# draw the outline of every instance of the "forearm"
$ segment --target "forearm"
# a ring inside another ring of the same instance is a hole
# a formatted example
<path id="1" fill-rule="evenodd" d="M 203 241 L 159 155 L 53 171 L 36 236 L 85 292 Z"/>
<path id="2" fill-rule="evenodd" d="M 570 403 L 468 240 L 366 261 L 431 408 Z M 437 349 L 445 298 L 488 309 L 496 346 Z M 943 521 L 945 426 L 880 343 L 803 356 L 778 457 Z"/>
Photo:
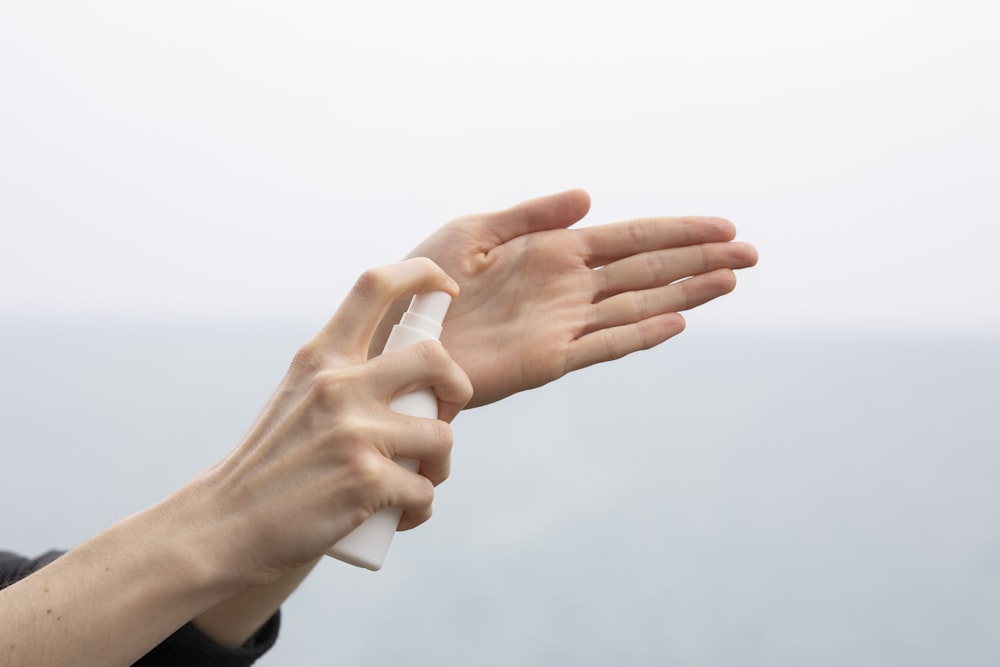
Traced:
<path id="1" fill-rule="evenodd" d="M 457 286 L 434 264 L 426 259 L 366 271 L 328 325 L 299 351 L 279 388 L 241 444 L 168 499 L 112 527 L 0 593 L 0 667 L 131 665 L 186 623 L 222 644 L 239 645 L 265 622 L 329 547 L 382 507 L 399 507 L 408 526 L 415 526 L 429 518 L 434 486 L 446 479 L 453 435 L 447 422 L 473 395 L 469 380 L 440 345 L 425 343 L 394 351 L 391 359 L 366 360 L 372 333 L 390 305 L 410 294 L 436 290 L 457 294 Z M 420 419 L 391 411 L 389 402 L 400 393 L 426 388 L 435 392 L 443 420 Z M 398 456 L 420 461 L 419 475 L 393 462 Z"/>
<path id="2" fill-rule="evenodd" d="M 0 667 L 130 665 L 195 616 L 239 590 L 239 583 L 231 580 L 207 546 L 211 538 L 195 515 L 201 513 L 190 494 L 182 492 L 109 528 L 28 577 L 0 591 Z"/>

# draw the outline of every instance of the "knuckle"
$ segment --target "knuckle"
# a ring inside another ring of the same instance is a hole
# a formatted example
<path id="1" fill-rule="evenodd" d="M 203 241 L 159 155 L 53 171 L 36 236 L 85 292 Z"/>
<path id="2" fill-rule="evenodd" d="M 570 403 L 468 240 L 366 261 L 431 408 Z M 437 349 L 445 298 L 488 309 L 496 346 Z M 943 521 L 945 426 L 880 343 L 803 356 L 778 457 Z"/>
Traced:
<path id="1" fill-rule="evenodd" d="M 432 439 L 439 456 L 446 457 L 450 455 L 454 444 L 454 434 L 453 430 L 449 424 L 440 420 L 435 420 L 430 424 Z"/>
<path id="2" fill-rule="evenodd" d="M 635 247 L 641 248 L 646 247 L 649 237 L 648 229 L 647 228 L 643 221 L 635 220 L 628 224 L 628 233 Z"/>
<path id="3" fill-rule="evenodd" d="M 320 346 L 315 338 L 309 341 L 300 347 L 293 357 L 290 366 L 289 373 L 299 375 L 311 375 L 317 372 L 322 365 Z"/>
<path id="4" fill-rule="evenodd" d="M 389 290 L 391 285 L 390 275 L 385 267 L 378 267 L 365 270 L 358 278 L 355 283 L 354 288 L 355 293 L 365 299 L 375 299 L 383 297 Z"/>
<path id="5" fill-rule="evenodd" d="M 702 244 L 699 246 L 701 266 L 703 270 L 708 269 L 713 266 L 713 259 L 710 244 Z"/>
<path id="6" fill-rule="evenodd" d="M 657 281 L 662 281 L 669 271 L 669 267 L 662 252 L 650 252 L 645 254 L 647 269 L 652 280 Z"/>
<path id="7" fill-rule="evenodd" d="M 311 379 L 310 393 L 315 402 L 322 408 L 332 409 L 341 408 L 353 393 L 348 388 L 354 384 L 349 378 L 345 378 L 343 372 L 330 370 L 317 370 Z"/>
<path id="8" fill-rule="evenodd" d="M 310 393 L 317 402 L 322 405 L 328 405 L 336 400 L 338 393 L 338 384 L 333 376 L 333 374 L 327 371 L 319 371 L 312 378 L 310 388 Z"/>
<path id="9" fill-rule="evenodd" d="M 474 387 L 469 377 L 459 368 L 460 385 L 459 392 L 459 400 L 463 405 L 471 401 L 474 395 Z"/>
<path id="10" fill-rule="evenodd" d="M 651 316 L 652 308 L 648 295 L 644 292 L 634 292 L 632 297 L 634 314 L 636 320 L 644 320 Z"/>
<path id="11" fill-rule="evenodd" d="M 434 273 L 441 272 L 440 268 L 434 261 L 427 257 L 419 256 L 406 260 L 411 262 L 422 272 Z"/>
<path id="12" fill-rule="evenodd" d="M 349 450 L 345 465 L 346 475 L 360 495 L 366 495 L 379 486 L 382 480 L 384 457 L 362 442 L 356 440 L 344 447 Z"/>
<path id="13" fill-rule="evenodd" d="M 604 341 L 606 350 L 605 357 L 609 360 L 615 360 L 624 357 L 628 352 L 627 342 L 622 337 L 621 329 L 609 329 L 604 334 Z"/>
<path id="14" fill-rule="evenodd" d="M 348 457 L 352 458 L 357 455 L 356 450 L 363 447 L 364 443 L 368 440 L 368 425 L 363 419 L 346 411 L 344 414 L 338 415 L 332 429 L 333 436 L 338 442 L 342 442 L 347 450 Z"/>
<path id="15" fill-rule="evenodd" d="M 369 447 L 359 446 L 354 446 L 354 451 L 349 461 L 348 468 L 351 478 L 360 489 L 368 489 L 379 486 L 382 479 L 382 470 L 384 457 Z"/>
<path id="16" fill-rule="evenodd" d="M 426 508 L 426 516 L 429 518 L 435 494 L 435 489 L 433 483 L 426 477 L 421 476 L 415 481 L 414 494 L 415 504 Z"/>
<path id="17" fill-rule="evenodd" d="M 439 368 L 444 366 L 450 359 L 439 341 L 435 340 L 426 340 L 413 345 L 413 350 L 421 364 L 429 368 Z"/>

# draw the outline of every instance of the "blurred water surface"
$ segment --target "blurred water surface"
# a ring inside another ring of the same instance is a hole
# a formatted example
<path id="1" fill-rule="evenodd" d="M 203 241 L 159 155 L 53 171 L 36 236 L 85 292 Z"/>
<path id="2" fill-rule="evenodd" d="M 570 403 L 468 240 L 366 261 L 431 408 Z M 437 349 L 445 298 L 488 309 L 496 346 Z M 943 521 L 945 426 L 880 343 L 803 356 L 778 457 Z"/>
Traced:
<path id="1" fill-rule="evenodd" d="M 995 415 L 1000 342 L 988 337 L 765 335 L 698 331 L 694 328 L 669 344 L 459 416 L 452 478 L 438 491 L 433 520 L 416 531 L 398 535 L 384 569 L 376 574 L 325 560 L 286 606 L 280 644 L 259 665 L 635 665 L 995 665 L 1000 663 L 1000 434 Z M 26 553 L 71 545 L 170 492 L 226 452 L 239 439 L 283 373 L 293 351 L 323 322 L 99 320 L 0 320 L 1 501 L 7 507 L 2 547 Z"/>

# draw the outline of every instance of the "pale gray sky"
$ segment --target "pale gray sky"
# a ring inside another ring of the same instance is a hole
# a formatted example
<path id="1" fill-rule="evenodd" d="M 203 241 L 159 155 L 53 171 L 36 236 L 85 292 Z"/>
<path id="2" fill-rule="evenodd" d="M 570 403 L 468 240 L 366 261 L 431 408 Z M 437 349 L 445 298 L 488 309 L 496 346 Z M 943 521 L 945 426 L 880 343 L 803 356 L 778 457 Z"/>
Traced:
<path id="1" fill-rule="evenodd" d="M 434 0 L 419 3 L 251 2 L 7 2 L 0 8 L 0 309 L 10 313 L 160 313 L 326 317 L 364 267 L 393 261 L 448 218 L 568 187 L 587 187 L 595 202 L 585 225 L 641 215 L 700 213 L 729 216 L 762 253 L 759 267 L 743 275 L 738 293 L 692 317 L 704 326 L 803 327 L 842 330 L 1000 331 L 995 253 L 1000 195 L 1000 50 L 991 3 L 962 0 L 945 2 L 556 2 L 515 0 L 498 5 Z"/>

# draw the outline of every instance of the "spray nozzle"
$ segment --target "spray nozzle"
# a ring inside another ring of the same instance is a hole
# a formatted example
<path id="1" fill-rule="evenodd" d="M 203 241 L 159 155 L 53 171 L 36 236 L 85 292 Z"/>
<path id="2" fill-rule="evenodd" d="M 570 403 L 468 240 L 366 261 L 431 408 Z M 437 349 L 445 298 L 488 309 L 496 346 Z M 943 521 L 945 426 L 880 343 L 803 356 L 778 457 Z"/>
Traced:
<path id="1" fill-rule="evenodd" d="M 448 293 L 441 291 L 433 291 L 415 295 L 411 301 L 409 308 L 400 321 L 400 325 L 420 330 L 436 339 L 440 337 L 443 321 L 451 302 L 452 298 Z"/>

